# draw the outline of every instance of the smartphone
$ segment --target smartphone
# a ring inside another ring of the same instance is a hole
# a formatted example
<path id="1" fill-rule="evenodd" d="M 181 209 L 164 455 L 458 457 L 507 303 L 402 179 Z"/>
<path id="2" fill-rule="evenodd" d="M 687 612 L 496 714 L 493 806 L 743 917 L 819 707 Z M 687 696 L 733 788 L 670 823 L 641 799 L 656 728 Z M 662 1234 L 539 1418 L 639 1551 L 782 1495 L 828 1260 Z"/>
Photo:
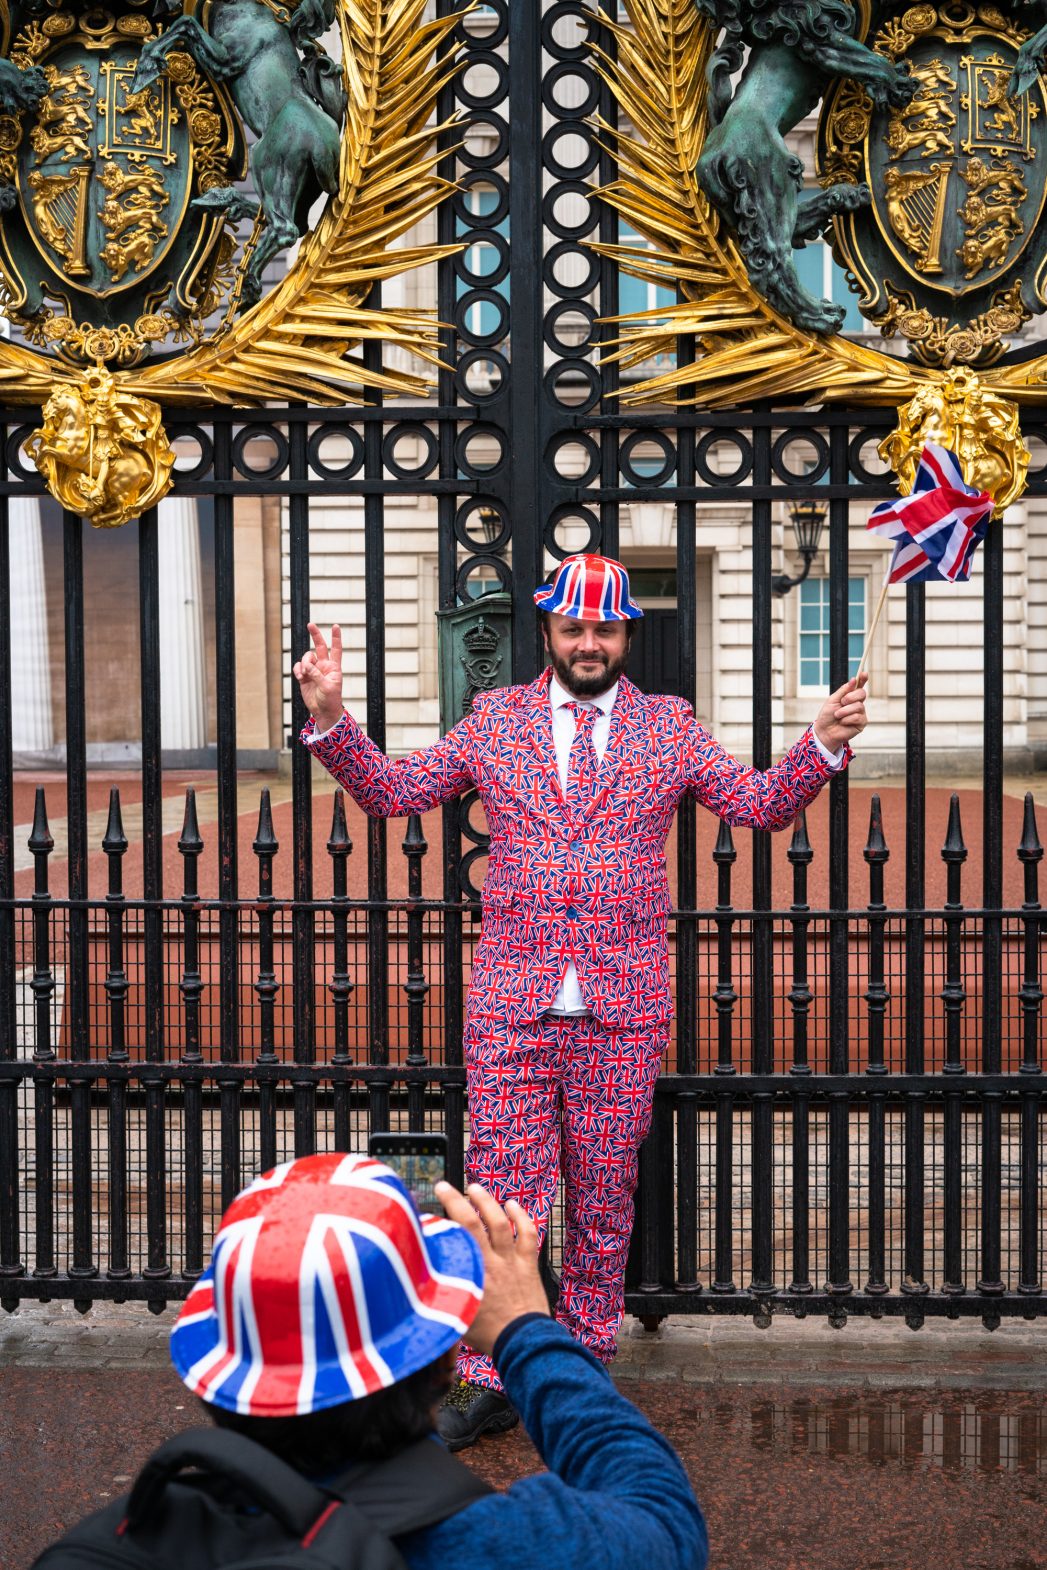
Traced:
<path id="1" fill-rule="evenodd" d="M 435 1194 L 434 1185 L 445 1178 L 447 1161 L 447 1140 L 445 1135 L 426 1133 L 402 1133 L 388 1131 L 372 1133 L 368 1142 L 368 1154 L 381 1161 L 393 1170 L 411 1194 L 420 1212 L 443 1215 L 443 1208 Z"/>

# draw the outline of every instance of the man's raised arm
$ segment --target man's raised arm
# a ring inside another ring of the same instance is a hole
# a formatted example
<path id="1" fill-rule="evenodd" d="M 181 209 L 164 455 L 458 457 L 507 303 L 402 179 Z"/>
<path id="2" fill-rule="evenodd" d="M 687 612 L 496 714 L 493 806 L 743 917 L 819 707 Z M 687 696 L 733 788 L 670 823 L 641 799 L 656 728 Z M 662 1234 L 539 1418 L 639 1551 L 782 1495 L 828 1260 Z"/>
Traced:
<path id="1" fill-rule="evenodd" d="M 311 719 L 299 738 L 365 812 L 382 818 L 425 812 L 471 787 L 474 782 L 465 753 L 468 731 L 463 722 L 436 743 L 393 763 L 365 734 L 343 707 L 342 639 L 340 626 L 333 625 L 329 646 L 316 623 L 307 624 L 313 645 L 292 668 Z"/>
<path id="2" fill-rule="evenodd" d="M 687 706 L 687 726 L 682 743 L 687 749 L 688 787 L 699 802 L 731 825 L 766 830 L 785 829 L 815 797 L 830 777 L 852 759 L 850 743 L 866 725 L 865 703 L 867 676 L 863 671 L 826 698 L 816 718 L 785 756 L 767 772 L 747 766 L 734 759 L 697 721 Z"/>

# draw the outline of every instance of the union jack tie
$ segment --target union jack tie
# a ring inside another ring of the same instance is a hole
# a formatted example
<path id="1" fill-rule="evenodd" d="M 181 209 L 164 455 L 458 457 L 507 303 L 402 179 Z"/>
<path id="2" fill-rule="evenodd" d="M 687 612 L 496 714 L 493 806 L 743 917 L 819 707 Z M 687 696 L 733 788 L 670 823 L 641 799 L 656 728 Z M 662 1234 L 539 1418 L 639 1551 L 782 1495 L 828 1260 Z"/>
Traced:
<path id="1" fill-rule="evenodd" d="M 595 706 L 576 704 L 569 705 L 575 717 L 576 729 L 569 753 L 566 792 L 567 804 L 581 806 L 591 795 L 598 767 L 598 760 L 593 741 L 593 726 L 600 711 Z"/>

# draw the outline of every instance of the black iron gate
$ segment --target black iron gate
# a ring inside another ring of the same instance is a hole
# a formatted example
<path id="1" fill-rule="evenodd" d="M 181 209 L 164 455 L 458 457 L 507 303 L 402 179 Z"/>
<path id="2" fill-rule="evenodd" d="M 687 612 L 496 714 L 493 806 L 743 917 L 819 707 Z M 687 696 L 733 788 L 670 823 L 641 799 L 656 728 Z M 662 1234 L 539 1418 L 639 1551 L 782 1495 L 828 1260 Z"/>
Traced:
<path id="1" fill-rule="evenodd" d="M 7 411 L 0 525 L 0 1302 L 43 1297 L 177 1299 L 200 1272 L 219 1210 L 250 1175 L 279 1159 L 321 1148 L 362 1148 L 369 1127 L 445 1127 L 460 1180 L 466 1120 L 461 1039 L 467 965 L 475 938 L 484 838 L 468 798 L 426 825 L 370 822 L 354 847 L 340 797 L 313 794 L 309 756 L 292 744 L 292 844 L 278 844 L 264 794 L 248 864 L 238 842 L 234 517 L 244 498 L 280 497 L 289 537 L 290 645 L 303 649 L 310 609 L 310 503 L 323 494 L 356 502 L 366 564 L 366 729 L 385 744 L 385 508 L 398 495 L 429 499 L 439 521 L 439 606 L 448 610 L 486 581 L 512 590 L 514 678 L 540 668 L 531 596 L 550 559 L 587 545 L 618 554 L 620 506 L 665 501 L 674 506 L 680 694 L 696 697 L 697 556 L 711 511 L 730 503 L 752 521 L 752 761 L 772 763 L 775 523 L 780 504 L 815 499 L 826 505 L 830 682 L 847 677 L 850 506 L 889 494 L 873 453 L 894 412 L 808 412 L 768 406 L 725 415 L 623 410 L 615 364 L 596 364 L 621 299 L 618 270 L 587 243 L 619 238 L 616 216 L 585 193 L 614 176 L 612 153 L 593 139 L 591 115 L 614 124 L 614 101 L 593 66 L 589 39 L 615 3 L 523 5 L 489 0 L 460 23 L 465 65 L 442 106 L 465 117 L 441 170 L 460 190 L 439 209 L 437 241 L 468 247 L 438 267 L 445 362 L 432 404 L 180 414 L 180 492 L 213 505 L 217 814 L 205 835 L 189 792 L 182 831 L 164 835 L 156 514 L 138 521 L 142 741 L 140 879 L 124 888 L 126 845 L 118 794 L 98 844 L 89 835 L 82 521 L 64 517 L 67 887 L 54 883 L 45 781 L 30 835 L 15 843 L 10 644 L 9 499 L 40 490 L 20 448 L 31 424 Z M 801 820 L 790 838 L 713 836 L 685 804 L 676 834 L 675 1034 L 643 1163 L 627 1303 L 630 1313 L 803 1311 L 1001 1316 L 1042 1311 L 1040 846 L 1030 797 L 1020 845 L 1003 845 L 1003 537 L 995 528 L 984 545 L 984 772 L 980 886 L 971 887 L 958 808 L 940 825 L 925 822 L 925 590 L 907 590 L 905 812 L 885 820 L 874 796 L 862 858 L 853 856 L 847 775 L 831 783 L 826 843 L 817 857 Z M 941 833 L 947 899 L 928 906 L 927 834 Z M 1024 870 L 1024 903 L 1004 907 L 1005 865 L 1016 856 Z M 885 863 L 904 860 L 904 902 L 884 902 Z M 389 898 L 390 857 L 407 859 L 406 898 Z M 17 854 L 27 844 L 35 868 L 32 892 L 18 883 Z M 349 869 L 366 859 L 366 898 L 351 897 Z M 274 870 L 291 858 L 290 897 L 274 895 Z M 249 451 L 261 432 L 273 457 L 260 472 Z M 165 862 L 165 840 L 178 842 L 177 887 Z M 197 871 L 211 856 L 215 885 L 202 894 Z M 109 869 L 105 888 L 88 867 L 100 850 Z M 405 438 L 421 457 L 404 465 Z"/>

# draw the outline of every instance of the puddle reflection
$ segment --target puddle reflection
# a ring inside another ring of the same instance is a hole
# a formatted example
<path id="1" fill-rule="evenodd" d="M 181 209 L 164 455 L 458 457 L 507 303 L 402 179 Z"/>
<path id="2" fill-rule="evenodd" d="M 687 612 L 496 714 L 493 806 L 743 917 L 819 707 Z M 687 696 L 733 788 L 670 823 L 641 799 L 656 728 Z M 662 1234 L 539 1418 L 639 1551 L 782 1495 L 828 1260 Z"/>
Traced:
<path id="1" fill-rule="evenodd" d="M 770 1400 L 742 1405 L 721 1400 L 696 1410 L 698 1423 L 710 1423 L 736 1441 L 746 1441 L 754 1451 L 784 1456 L 816 1455 L 824 1459 L 856 1457 L 878 1464 L 899 1464 L 908 1467 L 1047 1475 L 1047 1405 L 1033 1402 L 1016 1410 L 1013 1394 L 1005 1402 L 990 1395 L 919 1394 L 912 1397 L 878 1397 L 855 1392 L 829 1400 L 800 1397 L 781 1403 Z"/>

